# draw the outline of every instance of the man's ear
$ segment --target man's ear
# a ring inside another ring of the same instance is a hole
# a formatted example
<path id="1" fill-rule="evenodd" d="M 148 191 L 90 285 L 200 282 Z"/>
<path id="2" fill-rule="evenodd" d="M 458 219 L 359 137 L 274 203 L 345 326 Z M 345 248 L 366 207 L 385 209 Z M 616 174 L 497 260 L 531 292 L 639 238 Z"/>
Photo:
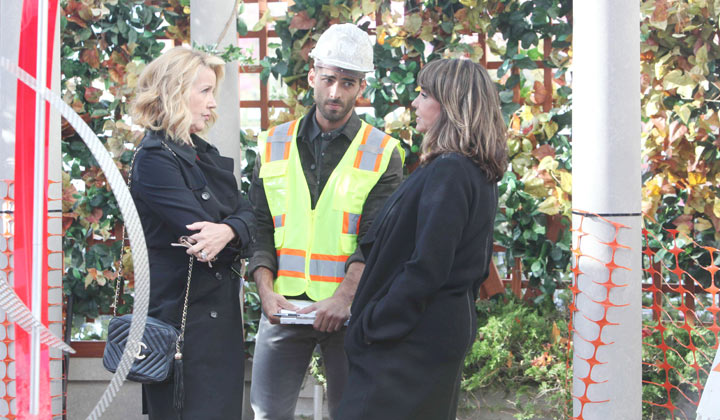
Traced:
<path id="1" fill-rule="evenodd" d="M 315 76 L 314 66 L 312 66 L 309 71 L 308 76 L 308 82 L 311 88 L 312 87 L 314 90 L 315 86 L 315 82 L 314 84 Z"/>
<path id="2" fill-rule="evenodd" d="M 359 86 L 359 91 L 356 99 L 362 96 L 367 86 L 367 82 L 364 78 L 360 81 Z"/>

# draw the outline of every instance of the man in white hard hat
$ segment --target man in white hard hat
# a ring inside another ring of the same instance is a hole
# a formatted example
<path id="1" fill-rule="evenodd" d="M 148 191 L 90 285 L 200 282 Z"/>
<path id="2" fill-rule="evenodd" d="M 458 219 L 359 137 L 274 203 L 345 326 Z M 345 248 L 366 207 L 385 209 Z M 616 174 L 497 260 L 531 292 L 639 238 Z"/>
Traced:
<path id="1" fill-rule="evenodd" d="M 403 153 L 398 141 L 361 120 L 354 111 L 354 105 L 366 87 L 365 74 L 374 70 L 372 44 L 367 34 L 353 24 L 332 25 L 322 34 L 310 55 L 315 62 L 308 75 L 309 85 L 314 88 L 315 105 L 303 118 L 275 127 L 260 135 L 256 162 L 250 194 L 258 221 L 255 253 L 250 261 L 249 272 L 257 284 L 263 310 L 255 345 L 251 391 L 251 403 L 257 420 L 292 420 L 300 388 L 315 347 L 320 347 L 327 381 L 328 401 L 331 417 L 340 400 L 348 369 L 343 346 L 346 322 L 350 315 L 350 306 L 364 267 L 364 257 L 357 245 L 385 201 L 401 182 Z M 316 315 L 311 325 L 281 324 L 279 314 L 284 311 Z"/>

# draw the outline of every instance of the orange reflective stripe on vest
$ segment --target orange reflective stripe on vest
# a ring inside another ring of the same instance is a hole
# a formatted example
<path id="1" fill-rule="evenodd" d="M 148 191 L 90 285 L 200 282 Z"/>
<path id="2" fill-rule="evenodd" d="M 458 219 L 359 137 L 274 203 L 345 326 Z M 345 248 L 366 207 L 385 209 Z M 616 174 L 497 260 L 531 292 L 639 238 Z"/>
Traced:
<path id="1" fill-rule="evenodd" d="M 364 130 L 362 142 L 359 147 L 354 164 L 354 168 L 377 172 L 379 169 L 382 161 L 382 157 L 384 149 L 391 137 L 380 130 L 375 130 L 372 126 L 368 125 Z"/>
<path id="2" fill-rule="evenodd" d="M 280 160 L 287 160 L 290 152 L 291 142 L 293 139 L 293 134 L 296 123 L 297 125 L 297 120 L 289 124 L 289 128 L 286 132 L 276 130 L 277 127 L 274 127 L 269 130 L 266 146 L 265 155 L 265 162 L 270 162 Z"/>
<path id="3" fill-rule="evenodd" d="M 273 219 L 274 227 L 276 228 L 283 227 L 285 224 L 285 214 L 281 214 L 281 215 L 274 216 Z"/>
<path id="4" fill-rule="evenodd" d="M 310 279 L 314 281 L 333 282 L 340 283 L 344 279 L 345 271 L 345 263 L 349 256 L 335 255 L 311 254 L 310 264 L 309 269 Z"/>
<path id="5" fill-rule="evenodd" d="M 352 234 L 356 235 L 358 234 L 361 215 L 359 214 L 351 213 L 347 212 L 343 212 L 343 224 L 342 233 L 347 234 Z"/>
<path id="6" fill-rule="evenodd" d="M 306 252 L 303 250 L 285 248 L 277 249 L 278 263 L 278 276 L 283 276 L 299 278 L 305 278 L 305 262 Z"/>

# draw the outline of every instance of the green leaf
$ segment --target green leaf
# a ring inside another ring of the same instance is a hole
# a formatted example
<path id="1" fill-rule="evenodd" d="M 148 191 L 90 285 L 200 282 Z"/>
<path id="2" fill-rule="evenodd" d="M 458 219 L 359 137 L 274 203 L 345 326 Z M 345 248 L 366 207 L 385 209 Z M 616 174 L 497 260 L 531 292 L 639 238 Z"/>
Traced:
<path id="1" fill-rule="evenodd" d="M 404 26 L 405 30 L 411 35 L 416 33 L 419 31 L 422 24 L 422 17 L 417 14 L 412 14 L 407 17 Z"/>
<path id="2" fill-rule="evenodd" d="M 105 204 L 105 196 L 101 194 L 95 194 L 90 197 L 89 205 L 94 208 L 100 207 L 104 202 Z"/>
<path id="3" fill-rule="evenodd" d="M 543 53 L 538 49 L 540 48 L 533 48 L 529 50 L 528 49 L 527 54 L 528 56 L 531 60 L 538 61 L 543 59 Z"/>
<path id="4" fill-rule="evenodd" d="M 569 97 L 572 92 L 572 90 L 570 87 L 566 86 L 562 86 L 557 89 L 558 96 L 559 95 L 566 98 Z"/>
<path id="5" fill-rule="evenodd" d="M 403 79 L 403 75 L 398 72 L 392 72 L 389 77 L 391 82 L 396 83 L 401 83 Z"/>
<path id="6" fill-rule="evenodd" d="M 247 34 L 248 33 L 248 29 L 247 25 L 243 19 L 239 17 L 237 21 L 237 25 L 236 29 L 238 33 L 238 35 L 243 36 Z"/>
<path id="7" fill-rule="evenodd" d="M 129 29 L 127 24 L 126 23 L 123 19 L 118 19 L 116 24 L 117 30 L 118 33 L 125 34 L 128 30 Z"/>
<path id="8" fill-rule="evenodd" d="M 84 41 L 88 39 L 89 39 L 92 34 L 92 30 L 89 28 L 84 28 L 77 32 L 75 36 L 77 41 Z"/>
<path id="9" fill-rule="evenodd" d="M 503 104 L 501 108 L 502 114 L 506 124 L 509 123 L 509 117 L 522 107 L 520 106 L 522 105 L 512 102 L 511 103 Z"/>
<path id="10" fill-rule="evenodd" d="M 531 19 L 532 24 L 536 26 L 546 25 L 546 24 L 550 23 L 548 15 L 537 3 Z"/>
<path id="11" fill-rule="evenodd" d="M 279 61 L 274 67 L 273 65 L 272 71 L 280 76 L 286 76 L 288 73 L 288 66 L 286 62 L 284 61 Z"/>
<path id="12" fill-rule="evenodd" d="M 505 90 L 504 90 L 499 93 L 499 97 L 502 103 L 508 103 L 512 102 L 514 95 L 514 94 L 513 90 L 509 89 Z"/>
<path id="13" fill-rule="evenodd" d="M 524 58 L 515 61 L 515 65 L 517 68 L 524 69 L 533 69 L 537 68 L 537 64 L 527 56 L 522 57 Z"/>
<path id="14" fill-rule="evenodd" d="M 269 22 L 272 20 L 272 16 L 270 12 L 270 9 L 268 9 L 253 27 L 251 31 L 256 32 L 262 30 L 267 24 Z"/>
<path id="15" fill-rule="evenodd" d="M 538 44 L 538 38 L 537 33 L 533 32 L 525 32 L 521 38 L 521 44 L 524 49 L 527 49 L 534 45 Z"/>
<path id="16" fill-rule="evenodd" d="M 562 249 L 556 246 L 551 249 L 550 254 L 549 254 L 552 260 L 557 261 L 561 260 L 561 259 L 563 255 Z"/>
<path id="17" fill-rule="evenodd" d="M 688 124 L 691 114 L 691 109 L 689 105 L 688 104 L 684 104 L 681 106 L 677 107 L 674 109 L 684 124 Z"/>
<path id="18" fill-rule="evenodd" d="M 520 77 L 519 74 L 514 74 L 509 77 L 506 82 L 505 87 L 507 89 L 511 89 L 518 85 L 520 81 Z"/>

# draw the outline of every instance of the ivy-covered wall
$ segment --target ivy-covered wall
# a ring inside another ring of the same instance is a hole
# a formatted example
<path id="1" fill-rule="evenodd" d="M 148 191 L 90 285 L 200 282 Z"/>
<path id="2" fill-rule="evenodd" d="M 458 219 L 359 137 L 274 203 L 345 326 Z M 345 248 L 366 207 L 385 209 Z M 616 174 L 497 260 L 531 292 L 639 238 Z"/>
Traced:
<path id="1" fill-rule="evenodd" d="M 658 223 L 647 223 L 648 227 L 661 242 L 671 242 L 671 235 L 660 228 L 676 229 L 704 245 L 717 247 L 720 234 L 720 121 L 718 113 L 720 106 L 720 45 L 718 26 L 720 22 L 720 2 L 707 0 L 695 1 L 654 0 L 641 2 L 641 84 L 643 164 L 643 212 Z M 704 250 L 685 248 L 682 240 L 679 245 L 685 249 L 678 256 L 681 264 L 708 287 L 710 280 L 708 273 L 698 267 L 695 263 L 705 266 L 712 264 Z M 649 246 L 659 250 L 659 256 L 670 259 L 675 258 L 661 248 L 653 239 Z"/>
<path id="2" fill-rule="evenodd" d="M 414 113 L 407 107 L 417 94 L 416 75 L 425 62 L 443 56 L 466 56 L 474 60 L 498 62 L 492 65 L 508 125 L 511 167 L 500 184 L 503 209 L 497 220 L 496 243 L 508 248 L 508 257 L 521 257 L 526 277 L 548 297 L 567 276 L 570 248 L 569 220 L 571 185 L 571 92 L 569 72 L 571 62 L 572 0 L 433 0 L 404 2 L 404 16 L 397 16 L 389 0 L 297 0 L 285 16 L 274 21 L 282 45 L 276 54 L 261 61 L 265 79 L 271 73 L 283 79 L 288 89 L 290 111 L 280 115 L 280 121 L 304 112 L 312 101 L 306 79 L 309 52 L 322 31 L 335 22 L 359 22 L 375 36 L 376 73 L 370 77 L 366 97 L 375 114 L 364 118 L 403 140 L 409 152 L 408 170 L 412 170 L 421 138 L 414 130 Z M 716 0 L 643 0 L 642 4 L 642 100 L 644 211 L 658 223 L 648 225 L 663 239 L 659 226 L 674 227 L 707 244 L 717 244 L 720 219 L 718 134 L 720 130 L 718 111 L 718 22 L 720 6 Z M 140 134 L 132 129 L 125 111 L 135 82 L 144 64 L 158 55 L 164 42 L 189 41 L 189 0 L 145 1 L 135 0 L 67 0 L 62 2 L 62 87 L 65 100 L 89 122 L 125 171 Z M 120 214 L 103 176 L 71 127 L 63 126 L 64 202 L 65 294 L 72 297 L 73 313 L 91 318 L 108 309 L 119 256 Z M 540 66 L 552 69 L 549 85 Z M 684 260 L 697 258 L 688 252 Z"/>
<path id="3" fill-rule="evenodd" d="M 487 50 L 501 63 L 496 70 L 504 114 L 511 129 L 510 145 L 513 170 L 506 175 L 501 188 L 506 209 L 498 219 L 497 241 L 508 248 L 510 256 L 522 256 L 532 281 L 551 293 L 567 268 L 569 235 L 567 229 L 547 231 L 547 226 L 565 218 L 569 208 L 569 92 L 566 77 L 570 54 L 570 1 L 449 1 L 405 2 L 405 17 L 393 14 L 390 2 L 359 1 L 301 0 L 290 6 L 287 16 L 274 22 L 283 44 L 277 54 L 262 61 L 264 78 L 272 71 L 288 84 L 290 112 L 280 116 L 285 119 L 305 111 L 312 100 L 307 84 L 308 54 L 319 34 L 332 23 L 361 20 L 366 29 L 371 21 L 378 22 L 375 50 L 377 71 L 370 78 L 366 96 L 375 112 L 365 119 L 404 140 L 409 151 L 408 166 L 412 170 L 421 138 L 414 130 L 414 113 L 407 107 L 417 94 L 415 78 L 423 63 L 441 56 L 466 56 L 476 60 L 484 59 L 480 41 L 487 39 Z M 189 2 L 184 0 L 156 1 L 62 1 L 62 84 L 64 99 L 89 122 L 125 171 L 140 133 L 132 129 L 125 109 L 142 66 L 160 53 L 164 42 L 188 42 Z M 111 192 L 88 151 L 69 126 L 63 130 L 64 205 L 65 294 L 72 297 L 72 312 L 83 317 L 95 317 L 101 312 L 107 312 L 112 289 L 110 284 L 117 275 L 121 230 L 120 215 Z M 537 63 L 553 68 L 552 90 L 545 88 Z M 121 311 L 127 310 L 133 299 L 126 293 Z M 553 46 L 545 54 L 543 39 L 551 40 Z M 552 108 L 543 110 L 547 96 L 552 96 Z"/>

